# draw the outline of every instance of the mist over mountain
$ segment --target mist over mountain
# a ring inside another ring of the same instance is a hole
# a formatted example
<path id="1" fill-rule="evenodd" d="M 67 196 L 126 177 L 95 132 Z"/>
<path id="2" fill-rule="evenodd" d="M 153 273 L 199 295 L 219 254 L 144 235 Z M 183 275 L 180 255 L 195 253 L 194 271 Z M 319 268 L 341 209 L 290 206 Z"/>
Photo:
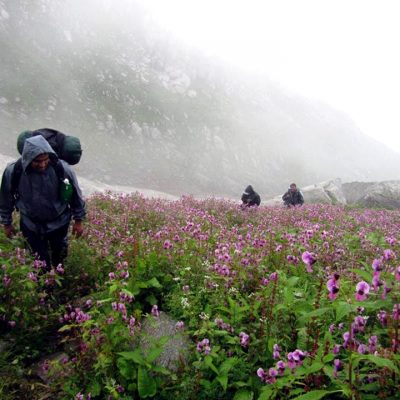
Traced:
<path id="1" fill-rule="evenodd" d="M 16 157 L 16 137 L 22 130 L 52 127 L 81 138 L 84 151 L 81 163 L 77 167 L 80 175 L 110 184 L 143 187 L 179 195 L 183 193 L 239 196 L 246 185 L 251 183 L 261 195 L 270 196 L 283 192 L 292 180 L 302 186 L 338 177 L 345 181 L 373 181 L 399 178 L 400 155 L 363 134 L 347 115 L 323 103 L 300 96 L 265 78 L 250 76 L 189 49 L 158 28 L 138 2 L 123 0 L 114 1 L 0 0 L 0 136 L 3 154 Z"/>

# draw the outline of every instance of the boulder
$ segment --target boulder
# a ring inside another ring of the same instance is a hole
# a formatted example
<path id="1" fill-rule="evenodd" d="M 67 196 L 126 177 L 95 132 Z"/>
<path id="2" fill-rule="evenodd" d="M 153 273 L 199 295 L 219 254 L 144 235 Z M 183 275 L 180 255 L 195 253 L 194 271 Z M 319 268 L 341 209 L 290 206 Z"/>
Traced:
<path id="1" fill-rule="evenodd" d="M 139 339 L 139 345 L 145 354 L 147 349 L 151 348 L 152 344 L 164 337 L 168 337 L 168 341 L 165 345 L 163 351 L 156 361 L 157 364 L 173 371 L 178 371 L 179 364 L 186 363 L 189 352 L 189 342 L 182 329 L 178 329 L 176 326 L 177 321 L 164 312 L 160 312 L 159 317 L 150 316 L 143 321 Z"/>
<path id="2" fill-rule="evenodd" d="M 346 198 L 343 192 L 342 188 L 341 179 L 335 179 L 304 187 L 305 188 L 300 188 L 304 196 L 305 204 L 347 204 Z M 266 201 L 262 204 L 272 206 L 281 205 L 283 204 L 282 199 L 282 194 Z"/>
<path id="3" fill-rule="evenodd" d="M 305 203 L 314 204 L 346 204 L 346 199 L 342 190 L 342 185 L 340 179 L 332 180 L 309 186 L 303 188 L 302 191 L 304 197 Z"/>
<path id="4" fill-rule="evenodd" d="M 348 204 L 357 204 L 366 194 L 369 188 L 377 184 L 377 182 L 350 182 L 346 183 L 342 183 L 342 189 Z"/>
<path id="5" fill-rule="evenodd" d="M 367 207 L 375 207 L 391 209 L 395 209 L 400 208 L 400 181 L 387 181 L 383 182 L 379 182 L 369 187 L 363 197 L 358 200 L 357 204 Z"/>

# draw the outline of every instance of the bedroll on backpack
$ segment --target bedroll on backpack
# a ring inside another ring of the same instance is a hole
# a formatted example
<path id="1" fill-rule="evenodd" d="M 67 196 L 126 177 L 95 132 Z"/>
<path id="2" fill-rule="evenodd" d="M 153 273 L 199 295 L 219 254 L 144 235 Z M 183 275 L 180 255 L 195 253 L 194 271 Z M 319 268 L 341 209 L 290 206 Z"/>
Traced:
<path id="1" fill-rule="evenodd" d="M 59 158 L 65 161 L 71 165 L 75 165 L 79 163 L 82 153 L 81 144 L 79 138 L 65 134 L 53 129 L 47 128 L 43 128 L 33 131 L 24 131 L 19 134 L 17 141 L 17 148 L 19 153 L 22 154 L 24 144 L 26 139 L 38 135 L 44 136 Z"/>

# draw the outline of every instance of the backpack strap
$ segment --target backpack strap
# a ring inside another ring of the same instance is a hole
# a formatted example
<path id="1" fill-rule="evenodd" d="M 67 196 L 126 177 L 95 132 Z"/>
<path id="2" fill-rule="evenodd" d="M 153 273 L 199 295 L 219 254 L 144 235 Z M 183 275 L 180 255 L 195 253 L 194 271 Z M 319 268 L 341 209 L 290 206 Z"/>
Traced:
<path id="1" fill-rule="evenodd" d="M 65 171 L 61 161 L 59 160 L 57 160 L 57 163 L 52 165 L 56 173 L 58 180 L 62 182 L 65 178 Z"/>
<path id="2" fill-rule="evenodd" d="M 11 177 L 11 187 L 10 191 L 12 196 L 16 199 L 19 197 L 18 192 L 18 187 L 21 176 L 23 172 L 22 162 L 22 158 L 19 158 L 14 165 L 14 166 Z"/>

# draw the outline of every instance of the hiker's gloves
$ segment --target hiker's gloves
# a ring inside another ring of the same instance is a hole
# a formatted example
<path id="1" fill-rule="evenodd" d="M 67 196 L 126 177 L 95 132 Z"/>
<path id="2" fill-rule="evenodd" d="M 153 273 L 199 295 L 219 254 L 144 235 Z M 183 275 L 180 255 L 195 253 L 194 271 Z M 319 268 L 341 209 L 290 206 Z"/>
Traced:
<path id="1" fill-rule="evenodd" d="M 12 238 L 15 234 L 16 233 L 14 228 L 13 225 L 4 225 L 4 231 L 6 235 L 8 238 Z"/>
<path id="2" fill-rule="evenodd" d="M 81 220 L 75 220 L 72 230 L 72 232 L 75 236 L 79 237 L 82 236 L 83 232 L 83 225 Z"/>

